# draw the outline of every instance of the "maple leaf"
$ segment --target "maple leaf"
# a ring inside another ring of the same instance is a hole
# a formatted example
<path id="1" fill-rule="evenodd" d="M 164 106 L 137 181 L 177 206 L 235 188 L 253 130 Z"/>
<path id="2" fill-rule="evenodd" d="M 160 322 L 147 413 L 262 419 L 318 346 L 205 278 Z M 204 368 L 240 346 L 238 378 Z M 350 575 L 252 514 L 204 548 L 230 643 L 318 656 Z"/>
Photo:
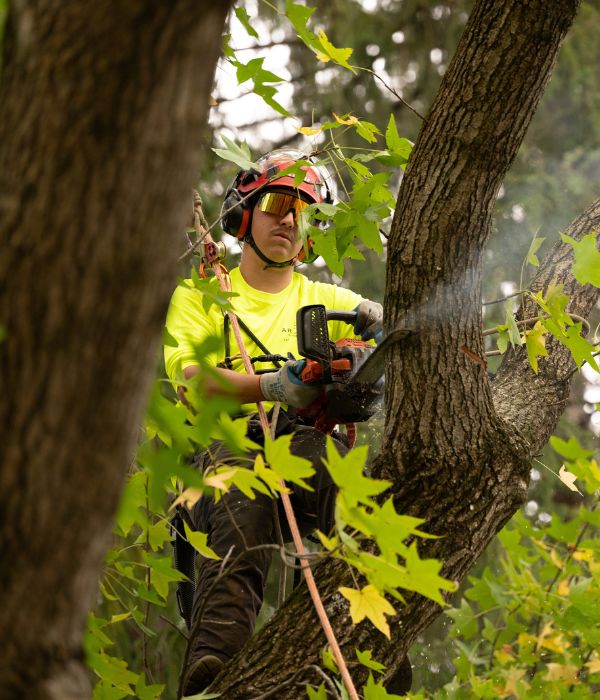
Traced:
<path id="1" fill-rule="evenodd" d="M 391 481 L 377 480 L 363 476 L 363 471 L 367 454 L 367 447 L 363 446 L 353 449 L 344 456 L 340 455 L 334 445 L 332 440 L 328 436 L 327 443 L 327 453 L 326 466 L 334 482 L 342 491 L 350 508 L 358 502 L 371 504 L 370 498 L 381 493 L 391 486 Z"/>
<path id="2" fill-rule="evenodd" d="M 596 657 L 585 664 L 585 665 L 588 670 L 590 674 L 595 674 L 600 673 L 600 657 Z"/>
<path id="3" fill-rule="evenodd" d="M 575 685 L 580 683 L 578 676 L 578 667 L 574 665 L 568 664 L 563 665 L 556 663 L 547 663 L 547 673 L 544 677 L 544 680 L 551 681 L 562 681 L 567 684 Z"/>
<path id="4" fill-rule="evenodd" d="M 223 491 L 227 492 L 229 489 L 229 483 L 236 473 L 236 468 L 219 470 L 204 477 L 204 483 L 208 486 L 213 488 L 219 491 Z"/>
<path id="5" fill-rule="evenodd" d="M 191 487 L 184 490 L 172 503 L 169 508 L 170 511 L 180 505 L 184 504 L 188 509 L 193 507 L 198 500 L 202 497 L 203 493 L 201 489 Z"/>
<path id="6" fill-rule="evenodd" d="M 389 602 L 379 593 L 375 587 L 371 585 L 367 585 L 361 590 L 357 590 L 345 587 L 341 587 L 337 590 L 350 602 L 350 615 L 354 624 L 359 624 L 366 616 L 389 640 L 390 636 L 389 626 L 385 619 L 385 615 L 394 615 L 395 611 Z"/>
<path id="7" fill-rule="evenodd" d="M 198 531 L 192 531 L 184 521 L 184 526 L 186 538 L 191 545 L 203 556 L 207 558 L 219 560 L 222 558 L 214 552 L 207 544 L 208 534 Z"/>
<path id="8" fill-rule="evenodd" d="M 506 698 L 513 695 L 517 698 L 521 697 L 521 690 L 526 690 L 531 686 L 523 678 L 526 672 L 526 669 L 520 669 L 515 666 L 511 666 L 507 671 L 503 672 L 505 683 L 503 690 L 499 695 L 502 698 Z"/>
<path id="9" fill-rule="evenodd" d="M 295 127 L 298 132 L 306 136 L 312 136 L 318 134 L 322 131 L 322 127 Z"/>
<path id="10" fill-rule="evenodd" d="M 283 435 L 273 441 L 268 438 L 265 441 L 264 451 L 267 463 L 271 470 L 283 481 L 290 481 L 299 485 L 303 488 L 310 491 L 314 490 L 303 480 L 312 476 L 315 472 L 310 461 L 290 453 L 290 446 L 293 435 Z"/>
<path id="11" fill-rule="evenodd" d="M 578 241 L 570 237 L 565 234 L 561 234 L 562 240 L 573 247 L 574 263 L 572 267 L 573 274 L 577 280 L 582 284 L 589 283 L 600 288 L 600 253 L 597 249 L 596 236 L 596 232 L 591 232 Z"/>
<path id="12" fill-rule="evenodd" d="M 575 485 L 576 476 L 567 470 L 563 464 L 559 471 L 559 477 L 562 482 L 571 490 L 583 495 Z"/>
<path id="13" fill-rule="evenodd" d="M 341 124 L 348 125 L 352 125 L 357 123 L 358 121 L 357 117 L 356 117 L 352 115 L 348 115 L 346 119 L 343 118 L 339 116 L 334 112 L 332 113 L 336 121 Z"/>
<path id="14" fill-rule="evenodd" d="M 536 375 L 538 371 L 538 365 L 537 358 L 541 356 L 547 356 L 548 353 L 545 347 L 545 328 L 539 321 L 535 324 L 534 328 L 526 332 L 525 337 L 528 356 L 531 365 Z"/>

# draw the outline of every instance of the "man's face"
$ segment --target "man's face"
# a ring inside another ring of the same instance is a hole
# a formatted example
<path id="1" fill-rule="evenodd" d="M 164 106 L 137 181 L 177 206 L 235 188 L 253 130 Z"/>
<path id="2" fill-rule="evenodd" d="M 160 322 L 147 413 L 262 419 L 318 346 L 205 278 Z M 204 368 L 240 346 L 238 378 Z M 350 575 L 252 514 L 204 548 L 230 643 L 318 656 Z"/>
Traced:
<path id="1" fill-rule="evenodd" d="M 302 242 L 299 238 L 295 211 L 291 208 L 285 213 L 274 214 L 263 211 L 259 208 L 261 199 L 253 209 L 251 233 L 256 244 L 264 255 L 275 262 L 284 262 L 297 256 L 302 248 Z M 268 191 L 262 194 L 269 195 Z"/>

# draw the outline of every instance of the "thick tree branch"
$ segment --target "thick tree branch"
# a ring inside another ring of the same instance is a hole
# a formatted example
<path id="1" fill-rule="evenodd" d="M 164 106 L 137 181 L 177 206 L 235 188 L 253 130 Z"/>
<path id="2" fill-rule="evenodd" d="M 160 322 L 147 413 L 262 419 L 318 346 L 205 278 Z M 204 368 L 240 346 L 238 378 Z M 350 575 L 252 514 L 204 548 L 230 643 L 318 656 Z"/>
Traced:
<path id="1" fill-rule="evenodd" d="M 525 438 L 530 447 L 530 458 L 545 445 L 566 405 L 569 396 L 570 380 L 575 364 L 568 350 L 551 336 L 547 340 L 548 358 L 540 358 L 538 375 L 534 373 L 529 363 L 526 350 L 524 346 L 506 355 L 493 383 L 494 403 L 498 414 Z M 600 291 L 590 285 L 581 286 L 574 278 L 571 269 L 573 259 L 571 246 L 560 241 L 545 257 L 531 285 L 532 292 L 545 291 L 552 282 L 564 285 L 564 292 L 571 297 L 567 310 L 587 318 L 600 296 Z M 577 240 L 594 230 L 600 230 L 600 200 L 598 200 L 568 227 L 566 233 Z M 537 312 L 531 301 L 527 301 L 525 308 L 528 315 Z"/>

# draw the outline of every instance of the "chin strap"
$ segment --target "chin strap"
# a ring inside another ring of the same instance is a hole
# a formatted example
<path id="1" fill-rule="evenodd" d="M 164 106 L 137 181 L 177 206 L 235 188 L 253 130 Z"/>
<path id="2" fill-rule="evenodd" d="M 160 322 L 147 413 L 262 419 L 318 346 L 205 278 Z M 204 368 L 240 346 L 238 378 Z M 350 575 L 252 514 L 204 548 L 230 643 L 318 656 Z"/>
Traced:
<path id="1" fill-rule="evenodd" d="M 297 260 L 297 256 L 296 256 L 289 260 L 281 262 L 276 262 L 268 258 L 258 247 L 251 234 L 247 232 L 243 238 L 243 242 L 248 244 L 262 261 L 266 263 L 266 264 L 264 269 L 273 268 L 284 268 L 295 264 Z"/>

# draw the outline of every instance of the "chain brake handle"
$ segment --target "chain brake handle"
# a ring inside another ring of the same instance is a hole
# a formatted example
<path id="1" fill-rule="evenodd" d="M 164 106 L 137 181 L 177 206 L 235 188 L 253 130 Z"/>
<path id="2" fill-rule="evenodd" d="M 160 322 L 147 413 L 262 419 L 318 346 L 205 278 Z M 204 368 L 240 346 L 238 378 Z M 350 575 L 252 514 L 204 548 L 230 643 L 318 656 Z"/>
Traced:
<path id="1" fill-rule="evenodd" d="M 297 331 L 298 351 L 301 356 L 307 359 L 307 365 L 302 374 L 302 379 L 306 384 L 318 379 L 325 384 L 332 383 L 332 369 L 335 369 L 334 362 L 332 344 L 329 337 L 327 322 L 331 320 L 339 320 L 354 326 L 357 315 L 355 311 L 346 311 L 326 310 L 324 305 L 316 304 L 301 307 L 297 313 Z"/>

